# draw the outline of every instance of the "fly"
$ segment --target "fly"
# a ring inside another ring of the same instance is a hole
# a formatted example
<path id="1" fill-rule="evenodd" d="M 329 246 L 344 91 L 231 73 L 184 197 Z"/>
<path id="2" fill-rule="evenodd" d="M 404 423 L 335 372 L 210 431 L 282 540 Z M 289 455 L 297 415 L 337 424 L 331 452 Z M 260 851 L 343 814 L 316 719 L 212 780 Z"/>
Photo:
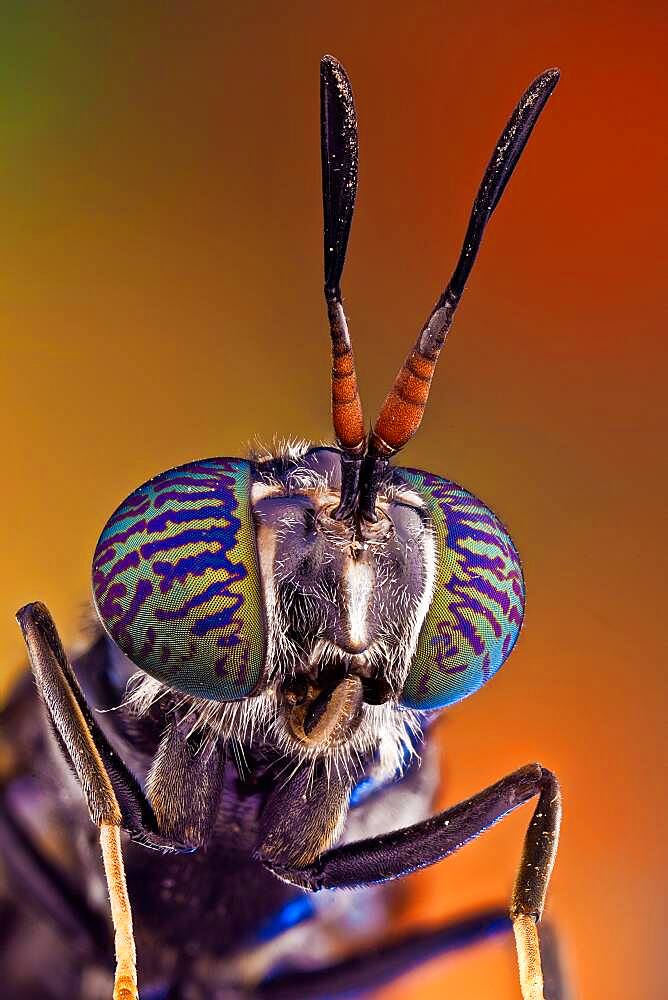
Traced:
<path id="1" fill-rule="evenodd" d="M 440 475 L 396 464 L 395 458 L 419 429 L 436 365 L 489 220 L 560 74 L 548 69 L 524 93 L 497 143 L 474 203 L 460 258 L 367 434 L 340 285 L 357 189 L 358 159 L 357 121 L 350 82 L 340 63 L 326 55 L 321 62 L 321 137 L 324 220 L 324 290 L 332 347 L 332 409 L 335 443 L 330 447 L 294 446 L 272 454 L 199 460 L 159 474 L 135 490 L 113 513 L 100 534 L 93 561 L 93 598 L 102 627 L 87 652 L 70 663 L 46 606 L 32 603 L 18 612 L 46 725 L 36 724 L 36 691 L 20 684 L 3 713 L 1 839 L 10 891 L 3 894 L 3 981 L 15 996 L 113 998 L 151 999 L 319 997 L 366 990 L 437 954 L 513 925 L 523 1000 L 558 996 L 558 970 L 537 932 L 557 848 L 561 809 L 558 781 L 551 771 L 531 763 L 438 815 L 428 815 L 435 774 L 426 731 L 434 714 L 478 690 L 504 664 L 518 637 L 525 608 L 521 560 L 506 529 L 490 509 L 466 489 Z M 328 926 L 350 931 L 350 899 L 359 907 L 365 897 L 326 891 L 376 886 L 442 860 L 531 798 L 538 799 L 526 836 L 508 915 L 497 909 L 340 960 L 332 951 Z M 115 935 L 110 941 L 104 909 L 104 881 Z M 389 825 L 387 804 L 401 817 L 401 830 Z"/>

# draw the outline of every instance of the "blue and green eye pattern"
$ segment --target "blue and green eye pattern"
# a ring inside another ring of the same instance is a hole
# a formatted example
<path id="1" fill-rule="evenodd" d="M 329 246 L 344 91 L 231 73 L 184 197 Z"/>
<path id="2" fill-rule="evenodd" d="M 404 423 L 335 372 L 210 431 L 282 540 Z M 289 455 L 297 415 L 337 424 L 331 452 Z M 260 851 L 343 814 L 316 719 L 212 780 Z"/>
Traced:
<path id="1" fill-rule="evenodd" d="M 430 515 L 436 543 L 436 574 L 433 599 L 419 635 L 417 647 L 401 697 L 403 705 L 420 709 L 435 709 L 457 702 L 476 691 L 493 676 L 509 655 L 517 639 L 523 619 L 525 591 L 520 560 L 509 534 L 493 512 L 474 496 L 454 482 L 418 470 L 397 468 L 395 473 L 424 499 Z"/>
<path id="2" fill-rule="evenodd" d="M 262 678 L 266 651 L 266 630 L 254 527 L 250 500 L 252 465 L 236 458 L 217 458 L 188 464 L 163 473 L 134 491 L 109 519 L 98 541 L 93 562 L 93 590 L 98 613 L 109 634 L 136 665 L 171 688 L 190 694 L 221 701 L 242 699 L 254 692 Z"/>

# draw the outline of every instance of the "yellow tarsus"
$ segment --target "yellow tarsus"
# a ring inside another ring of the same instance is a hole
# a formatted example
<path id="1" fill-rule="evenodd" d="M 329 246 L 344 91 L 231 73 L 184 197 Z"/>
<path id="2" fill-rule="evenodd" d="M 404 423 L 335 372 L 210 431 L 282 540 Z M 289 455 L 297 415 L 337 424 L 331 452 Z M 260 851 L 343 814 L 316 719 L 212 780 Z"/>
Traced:
<path id="1" fill-rule="evenodd" d="M 523 1000 L 544 1000 L 542 967 L 538 934 L 536 922 L 532 916 L 521 914 L 514 919 L 513 925 L 519 969 L 521 990 Z"/>
<path id="2" fill-rule="evenodd" d="M 100 836 L 105 874 L 108 887 L 115 938 L 116 967 L 113 996 L 113 1000 L 139 1000 L 136 969 L 136 954 L 132 924 L 132 917 L 121 849 L 120 828 L 114 824 L 102 823 L 100 830 Z"/>

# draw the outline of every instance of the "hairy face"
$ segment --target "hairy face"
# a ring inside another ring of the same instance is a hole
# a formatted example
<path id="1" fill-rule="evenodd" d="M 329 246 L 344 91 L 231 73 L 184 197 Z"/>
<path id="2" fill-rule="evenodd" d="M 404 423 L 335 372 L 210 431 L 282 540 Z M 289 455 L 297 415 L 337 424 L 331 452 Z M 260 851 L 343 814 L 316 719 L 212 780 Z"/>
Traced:
<path id="1" fill-rule="evenodd" d="M 430 589 L 432 540 L 421 511 L 409 495 L 379 496 L 376 523 L 348 523 L 331 517 L 339 501 L 339 458 L 326 449 L 316 449 L 285 469 L 273 465 L 254 505 L 261 567 L 270 624 L 271 678 L 288 735 L 299 745 L 313 749 L 333 747 L 349 741 L 369 713 L 365 707 L 395 702 L 400 695 L 424 612 L 424 600 Z"/>

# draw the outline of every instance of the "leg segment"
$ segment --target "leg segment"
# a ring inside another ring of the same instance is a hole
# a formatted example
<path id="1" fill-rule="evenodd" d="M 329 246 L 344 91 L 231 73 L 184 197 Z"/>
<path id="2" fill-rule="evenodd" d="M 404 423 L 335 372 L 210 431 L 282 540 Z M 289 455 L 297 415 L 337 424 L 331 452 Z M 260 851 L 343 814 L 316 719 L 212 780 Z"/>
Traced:
<path id="1" fill-rule="evenodd" d="M 163 850 L 174 846 L 160 837 L 154 812 L 135 778 L 111 746 L 94 718 L 64 651 L 54 622 L 45 606 L 36 602 L 19 610 L 17 618 L 27 645 L 32 669 L 38 689 L 47 709 L 49 721 L 58 744 L 79 778 L 93 822 L 99 826 L 103 819 L 116 822 L 134 838 Z"/>
<path id="2" fill-rule="evenodd" d="M 100 835 L 105 875 L 109 892 L 115 938 L 116 968 L 114 990 L 114 1000 L 134 1000 L 137 996 L 136 955 L 132 923 L 132 917 L 121 850 L 120 829 L 118 825 L 103 822 L 100 829 Z"/>
<path id="3" fill-rule="evenodd" d="M 102 756 L 113 761 L 116 774 L 121 776 L 120 786 L 126 794 L 136 783 L 115 755 L 98 730 L 94 739 L 91 729 L 96 728 L 72 670 L 66 658 L 54 624 L 46 608 L 39 603 L 22 608 L 17 615 L 29 652 L 33 672 L 59 742 L 69 758 L 80 781 L 92 820 L 100 828 L 100 832 L 117 948 L 117 966 L 113 1000 L 134 1000 L 138 997 L 131 918 L 120 847 L 120 829 L 124 816 Z"/>
<path id="4" fill-rule="evenodd" d="M 225 758 L 220 745 L 204 748 L 199 747 L 197 733 L 189 737 L 185 726 L 173 717 L 165 727 L 160 746 L 147 780 L 147 793 L 162 835 L 173 839 L 193 850 L 206 845 L 210 837 L 217 817 L 222 789 Z"/>
<path id="5" fill-rule="evenodd" d="M 526 835 L 520 865 L 511 900 L 510 916 L 515 926 L 521 982 L 524 1000 L 543 1000 L 543 990 L 540 955 L 536 925 L 542 913 L 546 893 L 556 854 L 561 814 L 560 792 L 556 776 L 536 763 L 517 770 L 476 795 L 433 817 L 408 828 L 329 850 L 310 866 L 292 869 L 268 865 L 279 877 L 310 890 L 351 887 L 380 882 L 403 876 L 444 859 L 493 825 L 508 813 L 537 795 L 539 799 Z"/>

